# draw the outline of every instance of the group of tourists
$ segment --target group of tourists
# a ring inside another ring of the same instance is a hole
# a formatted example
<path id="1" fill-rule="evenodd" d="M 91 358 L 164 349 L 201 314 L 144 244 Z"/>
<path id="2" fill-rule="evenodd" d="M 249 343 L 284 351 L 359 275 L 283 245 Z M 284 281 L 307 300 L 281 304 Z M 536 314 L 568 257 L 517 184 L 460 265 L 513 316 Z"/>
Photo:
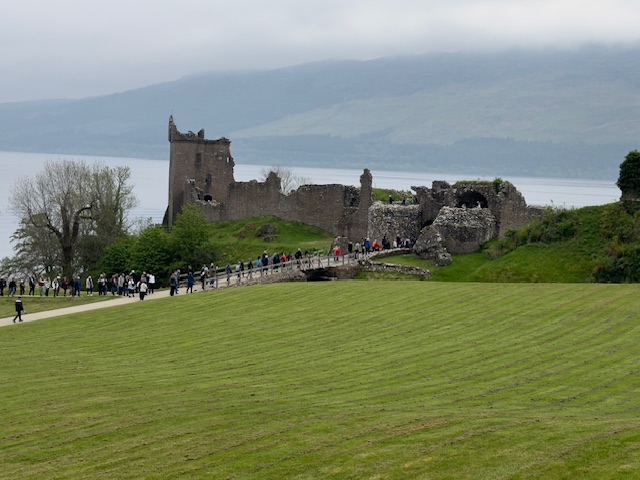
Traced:
<path id="1" fill-rule="evenodd" d="M 242 281 L 246 274 L 247 279 L 252 279 L 254 274 L 264 275 L 288 269 L 300 269 L 305 265 L 311 265 L 312 254 L 307 250 L 303 253 L 299 247 L 295 253 L 290 252 L 276 253 L 270 255 L 265 251 L 254 260 L 249 260 L 246 264 L 240 260 L 235 266 L 235 272 L 231 264 L 226 264 L 225 271 L 227 284 L 229 284 L 233 274 L 237 276 L 237 281 Z"/>
<path id="2" fill-rule="evenodd" d="M 231 279 L 235 276 L 238 282 L 245 279 L 252 280 L 254 275 L 266 275 L 290 268 L 301 268 L 305 262 L 311 264 L 311 254 L 308 250 L 303 253 L 299 248 L 295 253 L 276 253 L 269 255 L 266 250 L 254 260 L 242 261 L 233 264 L 227 263 L 224 268 L 219 268 L 214 262 L 209 265 L 203 264 L 199 271 L 195 271 L 192 266 L 188 266 L 186 277 L 186 293 L 192 293 L 196 283 L 200 284 L 202 290 L 209 288 L 218 288 L 219 277 L 226 279 L 227 286 L 231 283 Z M 170 296 L 178 294 L 181 283 L 181 272 L 177 270 L 170 275 Z"/>
<path id="3" fill-rule="evenodd" d="M 153 294 L 156 288 L 156 276 L 151 273 L 143 272 L 139 275 L 132 269 L 129 274 L 121 273 L 108 276 L 103 273 L 95 280 L 88 274 L 84 281 L 77 275 L 69 279 L 65 276 L 32 276 L 18 280 L 12 276 L 8 283 L 4 277 L 0 278 L 0 296 L 4 296 L 6 291 L 9 296 L 39 295 L 43 297 L 54 296 L 80 296 L 83 284 L 87 295 L 91 296 L 97 290 L 98 295 L 109 295 L 127 297 L 139 296 L 142 301 L 147 294 Z M 219 274 L 226 279 L 227 286 L 231 283 L 231 279 L 235 275 L 238 282 L 242 281 L 245 277 L 250 280 L 257 274 L 261 276 L 289 268 L 298 269 L 311 267 L 314 255 L 307 250 L 303 252 L 299 247 L 296 252 L 268 254 L 266 250 L 254 260 L 240 261 L 236 264 L 227 263 L 225 267 L 219 271 L 218 267 L 213 263 L 208 266 L 204 263 L 198 273 L 189 265 L 186 276 L 186 293 L 192 293 L 198 279 L 202 289 L 218 287 L 218 278 Z M 385 236 L 380 243 L 376 238 L 372 241 L 367 237 L 356 243 L 347 242 L 347 252 L 343 252 L 337 238 L 329 249 L 328 257 L 334 257 L 337 262 L 344 254 L 357 260 L 368 257 L 371 253 L 392 248 L 410 248 L 413 243 L 410 239 L 397 237 L 391 241 Z M 180 269 L 171 274 L 169 281 L 170 295 L 173 296 L 179 293 L 181 278 Z"/>
<path id="4" fill-rule="evenodd" d="M 186 278 L 186 293 L 192 293 L 197 281 L 197 274 L 203 291 L 208 287 L 217 288 L 219 276 L 226 280 L 227 285 L 231 285 L 231 280 L 235 276 L 237 283 L 245 279 L 252 280 L 254 275 L 265 275 L 288 269 L 299 269 L 311 267 L 313 262 L 314 254 L 307 250 L 303 252 L 299 247 L 295 253 L 290 252 L 276 253 L 270 255 L 265 251 L 255 259 L 251 259 L 247 262 L 241 261 L 237 263 L 227 263 L 224 268 L 219 270 L 213 262 L 209 266 L 203 264 L 199 272 L 195 272 L 193 268 L 189 265 Z M 343 252 L 337 240 L 332 243 L 328 256 L 334 257 L 337 262 L 343 255 L 347 255 L 351 258 L 358 259 L 365 258 L 374 252 L 394 248 L 410 248 L 414 243 L 408 238 L 403 238 L 399 236 L 390 242 L 385 236 L 381 243 L 376 239 L 372 241 L 368 238 L 362 238 L 362 242 L 347 242 L 347 252 Z M 172 295 L 178 294 L 180 284 L 180 270 L 172 274 L 170 284 Z"/>
<path id="5" fill-rule="evenodd" d="M 347 248 L 347 254 L 351 257 L 357 260 L 366 258 L 372 253 L 390 249 L 403 248 L 411 248 L 413 244 L 412 240 L 408 238 L 402 238 L 398 235 L 394 240 L 390 241 L 385 235 L 380 243 L 377 239 L 372 240 L 368 237 L 363 237 L 361 241 L 354 243 L 348 241 Z M 334 242 L 329 253 L 329 256 L 334 256 L 337 260 L 343 253 L 338 242 Z"/>
<path id="6" fill-rule="evenodd" d="M 88 296 L 92 296 L 96 290 L 99 295 L 114 295 L 130 297 L 140 294 L 142 300 L 147 293 L 154 293 L 156 280 L 155 275 L 144 272 L 138 276 L 133 269 L 127 276 L 123 273 L 113 275 L 109 278 L 103 272 L 95 282 L 90 274 L 82 281 L 80 275 L 74 276 L 69 280 L 66 276 L 58 276 L 52 277 L 42 275 L 38 277 L 30 276 L 26 279 L 17 280 L 13 276 L 7 284 L 6 278 L 0 278 L 0 296 L 4 296 L 6 290 L 8 296 L 24 295 L 47 297 L 69 296 L 73 297 L 80 296 L 83 288 Z"/>
<path id="7" fill-rule="evenodd" d="M 154 294 L 156 287 L 156 276 L 152 273 L 142 272 L 142 274 L 138 274 L 132 269 L 129 274 L 122 273 L 111 275 L 109 280 L 105 273 L 99 275 L 98 282 L 98 291 L 99 295 L 107 295 L 110 290 L 111 296 L 132 297 L 139 296 L 140 300 L 144 300 L 147 294 Z"/>
<path id="8" fill-rule="evenodd" d="M 81 289 L 81 281 L 79 276 L 75 276 L 70 280 L 66 277 L 57 276 L 52 278 L 49 276 L 40 276 L 37 278 L 34 276 L 30 276 L 26 279 L 22 278 L 19 280 L 12 276 L 8 284 L 5 278 L 0 278 L 0 296 L 4 296 L 5 289 L 7 289 L 7 296 L 13 296 L 18 295 L 22 296 L 26 295 L 35 296 L 37 291 L 40 297 L 51 296 L 58 297 L 62 292 L 62 296 L 67 296 L 67 291 L 72 296 L 79 296 Z M 28 285 L 28 294 L 26 291 Z"/>

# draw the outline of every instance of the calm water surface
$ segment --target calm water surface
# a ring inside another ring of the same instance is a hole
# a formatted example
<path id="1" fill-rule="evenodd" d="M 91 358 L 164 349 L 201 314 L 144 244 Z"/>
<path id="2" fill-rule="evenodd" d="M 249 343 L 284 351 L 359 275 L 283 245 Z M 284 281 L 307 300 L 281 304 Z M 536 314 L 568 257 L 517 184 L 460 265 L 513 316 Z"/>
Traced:
<path id="1" fill-rule="evenodd" d="M 22 178 L 33 176 L 42 169 L 45 161 L 65 159 L 84 160 L 90 162 L 101 161 L 108 165 L 128 166 L 131 170 L 131 182 L 140 205 L 132 212 L 132 217 L 150 218 L 157 223 L 162 221 L 168 202 L 168 161 L 143 159 L 7 152 L 0 152 L 0 163 L 2 170 L 0 187 L 4 200 L 0 205 L 0 258 L 13 255 L 10 237 L 17 227 L 17 220 L 8 209 L 11 187 Z M 502 177 L 515 185 L 522 194 L 529 205 L 552 205 L 570 208 L 604 204 L 617 201 L 621 195 L 614 181 L 584 180 L 552 178 Z M 372 171 L 374 188 L 387 188 L 399 190 L 410 190 L 411 186 L 430 186 L 434 180 L 444 180 L 452 183 L 458 180 L 474 180 L 479 178 L 460 174 L 435 174 L 423 172 Z M 311 179 L 316 184 L 341 184 L 358 186 L 362 170 L 352 170 L 293 167 L 294 175 Z M 265 166 L 241 165 L 236 158 L 235 177 L 236 181 L 247 181 L 260 178 Z M 494 177 L 479 177 L 483 180 L 493 180 Z"/>

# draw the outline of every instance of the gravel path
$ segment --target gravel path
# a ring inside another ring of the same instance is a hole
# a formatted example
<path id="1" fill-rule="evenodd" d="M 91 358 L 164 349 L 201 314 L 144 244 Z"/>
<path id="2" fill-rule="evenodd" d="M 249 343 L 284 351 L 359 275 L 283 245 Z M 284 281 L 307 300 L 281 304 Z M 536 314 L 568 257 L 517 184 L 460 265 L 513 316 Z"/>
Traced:
<path id="1" fill-rule="evenodd" d="M 33 313 L 22 314 L 23 323 L 31 322 L 42 319 L 68 315 L 76 313 L 106 308 L 116 307 L 129 304 L 136 302 L 141 302 L 138 295 L 134 297 L 120 297 L 116 296 L 112 299 L 69 307 Z M 144 302 L 161 298 L 165 298 L 169 296 L 169 289 L 158 290 L 153 294 L 148 294 L 145 298 Z M 0 319 L 0 327 L 13 325 L 13 316 Z M 28 312 L 28 297 L 24 297 L 26 311 Z M 185 287 L 182 287 L 180 295 L 184 294 Z M 194 293 L 198 292 L 194 287 Z"/>
<path id="2" fill-rule="evenodd" d="M 114 297 L 113 299 L 69 307 L 34 313 L 22 313 L 23 323 L 31 322 L 42 319 L 62 316 L 99 309 L 120 306 L 140 301 L 138 294 L 134 297 Z M 226 280 L 226 275 L 218 275 L 218 288 L 225 288 L 236 285 L 239 283 L 251 284 L 260 283 L 273 279 L 274 274 L 294 271 L 295 267 L 295 261 L 288 263 L 289 267 L 285 269 L 281 268 L 274 272 L 271 267 L 269 275 L 264 276 L 255 273 L 251 282 L 245 276 L 240 283 L 235 271 L 229 278 L 229 284 Z M 326 257 L 322 258 L 314 257 L 312 264 L 305 267 L 307 268 L 323 268 L 331 266 L 339 266 L 355 262 L 355 259 L 345 256 L 339 260 L 335 260 Z M 144 302 L 161 298 L 165 298 L 169 296 L 169 289 L 158 290 L 153 294 L 148 294 L 145 298 Z M 0 327 L 13 325 L 13 316 L 0 319 Z M 182 282 L 179 295 L 185 295 L 186 289 L 185 282 Z M 28 297 L 23 296 L 26 311 L 29 311 Z M 194 293 L 201 291 L 199 282 L 195 282 Z"/>

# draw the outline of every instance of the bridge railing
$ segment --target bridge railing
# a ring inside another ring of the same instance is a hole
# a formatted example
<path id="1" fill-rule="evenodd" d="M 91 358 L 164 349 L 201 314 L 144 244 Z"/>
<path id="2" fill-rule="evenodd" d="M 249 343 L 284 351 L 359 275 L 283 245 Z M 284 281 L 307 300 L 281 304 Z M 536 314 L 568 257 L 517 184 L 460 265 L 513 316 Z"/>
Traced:
<path id="1" fill-rule="evenodd" d="M 250 269 L 238 270 L 237 264 L 233 265 L 231 273 L 227 273 L 225 268 L 217 268 L 213 272 L 210 268 L 205 284 L 205 289 L 225 287 L 250 280 L 258 280 L 263 277 L 289 271 L 298 270 L 302 271 L 327 268 L 351 264 L 368 258 L 377 253 L 366 254 L 362 252 L 358 254 L 353 253 L 337 256 L 333 253 L 329 255 L 316 251 L 312 255 L 275 264 L 269 259 L 269 264 L 265 266 L 254 266 Z M 194 288 L 202 288 L 199 272 L 195 272 Z M 187 287 L 187 274 L 180 274 L 180 288 Z M 399 251 L 403 249 L 395 249 Z"/>
<path id="2" fill-rule="evenodd" d="M 250 269 L 239 270 L 236 265 L 232 266 L 232 271 L 227 273 L 226 268 L 216 268 L 215 272 L 209 271 L 208 276 L 205 282 L 206 288 L 217 288 L 224 287 L 250 280 L 254 280 L 259 279 L 267 275 L 272 275 L 295 270 L 304 271 L 312 269 L 319 269 L 350 264 L 357 261 L 355 254 L 339 255 L 341 256 L 314 254 L 316 255 L 289 260 L 285 262 L 274 263 L 270 260 L 268 265 L 264 266 L 254 266 Z M 186 275 L 180 275 L 180 287 L 186 286 Z M 195 277 L 195 286 L 202 286 L 199 274 Z"/>

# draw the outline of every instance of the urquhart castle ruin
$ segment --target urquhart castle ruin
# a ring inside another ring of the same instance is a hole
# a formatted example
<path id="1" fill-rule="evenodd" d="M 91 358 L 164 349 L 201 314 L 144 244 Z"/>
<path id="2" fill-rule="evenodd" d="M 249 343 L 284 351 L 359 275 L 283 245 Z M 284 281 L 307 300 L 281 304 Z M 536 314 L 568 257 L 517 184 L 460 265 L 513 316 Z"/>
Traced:
<path id="1" fill-rule="evenodd" d="M 355 242 L 367 237 L 379 240 L 401 238 L 411 239 L 417 253 L 439 264 L 450 263 L 450 255 L 477 251 L 483 242 L 502 235 L 509 229 L 526 225 L 537 211 L 535 207 L 528 207 L 522 195 L 508 182 L 458 182 L 454 187 L 443 181 L 434 181 L 432 187 L 410 186 L 416 193 L 411 202 L 386 203 L 373 201 L 371 173 L 366 168 L 361 176 L 359 187 L 335 184 L 325 185 L 304 185 L 287 194 L 282 191 L 280 178 L 272 172 L 265 181 L 236 182 L 234 178 L 234 161 L 230 151 L 230 140 L 223 138 L 212 140 L 206 139 L 204 131 L 181 133 L 170 116 L 168 134 L 170 145 L 169 200 L 165 223 L 170 227 L 185 204 L 197 204 L 210 221 L 217 222 L 264 216 L 272 216 L 317 226 L 339 237 Z"/>

